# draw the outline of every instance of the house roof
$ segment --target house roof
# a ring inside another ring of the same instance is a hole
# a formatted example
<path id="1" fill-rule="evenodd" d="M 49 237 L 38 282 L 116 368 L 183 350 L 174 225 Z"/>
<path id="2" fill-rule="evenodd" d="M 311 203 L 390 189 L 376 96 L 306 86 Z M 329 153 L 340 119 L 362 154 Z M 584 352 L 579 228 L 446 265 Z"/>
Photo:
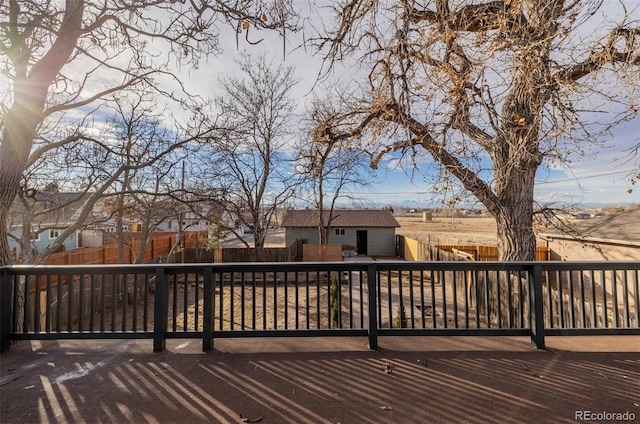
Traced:
<path id="1" fill-rule="evenodd" d="M 635 242 L 640 242 L 640 208 L 629 210 L 595 219 L 590 219 L 580 223 L 577 230 L 585 237 L 599 238 L 603 239 L 620 240 Z"/>
<path id="2" fill-rule="evenodd" d="M 585 238 L 622 241 L 629 242 L 640 242 L 640 208 L 630 210 L 597 218 L 581 220 L 572 225 L 572 230 L 570 234 L 551 233 L 545 234 L 548 236 L 575 237 L 576 233 L 578 238 Z"/>
<path id="3" fill-rule="evenodd" d="M 331 227 L 375 227 L 379 228 L 400 227 L 400 225 L 390 211 L 384 210 L 334 210 L 331 223 Z M 318 223 L 318 210 L 289 210 L 284 215 L 281 226 L 287 228 L 291 228 L 295 227 L 300 228 L 317 227 Z M 329 217 L 329 211 L 324 211 L 324 218 L 326 224 Z"/>
<path id="4" fill-rule="evenodd" d="M 31 197 L 24 200 L 30 205 L 30 209 L 26 209 L 23 203 L 16 200 L 11 206 L 10 226 L 22 227 L 22 220 L 21 215 L 29 212 L 31 215 L 32 224 L 37 226 L 48 225 L 63 227 L 77 220 L 80 212 L 83 206 L 91 193 L 81 192 L 37 192 Z"/>

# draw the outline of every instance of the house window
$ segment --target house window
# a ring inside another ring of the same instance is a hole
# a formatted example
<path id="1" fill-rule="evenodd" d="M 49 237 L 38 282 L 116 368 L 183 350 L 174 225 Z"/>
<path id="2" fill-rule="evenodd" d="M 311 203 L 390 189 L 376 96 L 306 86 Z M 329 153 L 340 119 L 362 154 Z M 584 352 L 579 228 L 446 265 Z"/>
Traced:
<path id="1" fill-rule="evenodd" d="M 49 239 L 56 239 L 59 235 L 59 230 L 57 229 L 50 229 L 49 232 Z"/>
<path id="2" fill-rule="evenodd" d="M 40 235 L 39 231 L 38 233 L 33 232 L 31 236 L 31 241 L 40 241 Z"/>
<path id="3" fill-rule="evenodd" d="M 334 234 L 337 236 L 344 236 L 345 234 L 345 229 L 343 228 L 338 228 L 334 229 Z"/>

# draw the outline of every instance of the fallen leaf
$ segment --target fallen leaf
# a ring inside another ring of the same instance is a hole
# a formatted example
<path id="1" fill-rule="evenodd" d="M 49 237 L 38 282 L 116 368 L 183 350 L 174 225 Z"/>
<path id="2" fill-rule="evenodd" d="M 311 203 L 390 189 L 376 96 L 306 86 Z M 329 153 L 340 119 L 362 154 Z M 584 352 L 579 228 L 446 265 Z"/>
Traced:
<path id="1" fill-rule="evenodd" d="M 251 423 L 255 423 L 259 422 L 263 420 L 263 416 L 260 416 L 256 418 L 252 419 L 247 418 L 242 416 L 242 414 L 240 414 L 240 420 L 243 422 Z"/>

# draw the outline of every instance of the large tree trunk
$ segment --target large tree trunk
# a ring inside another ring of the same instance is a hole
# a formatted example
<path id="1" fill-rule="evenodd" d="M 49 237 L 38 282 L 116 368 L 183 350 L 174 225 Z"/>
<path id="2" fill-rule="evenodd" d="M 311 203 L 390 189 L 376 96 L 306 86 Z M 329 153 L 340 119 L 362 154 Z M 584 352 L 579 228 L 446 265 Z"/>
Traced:
<path id="1" fill-rule="evenodd" d="M 541 71 L 539 61 L 549 55 L 544 43 L 538 43 L 528 50 L 517 55 L 518 66 L 513 85 L 505 100 L 502 111 L 502 136 L 497 144 L 489 152 L 493 159 L 495 176 L 494 191 L 500 203 L 500 208 L 492 212 L 497 221 L 498 235 L 498 253 L 500 261 L 532 261 L 536 259 L 536 241 L 533 229 L 533 207 L 535 176 L 537 170 L 543 160 L 543 155 L 540 151 L 540 142 L 542 123 L 542 109 L 547 95 L 539 88 L 545 86 L 545 72 Z"/>
<path id="2" fill-rule="evenodd" d="M 498 241 L 498 256 L 500 261 L 534 261 L 536 257 L 536 239 L 533 229 L 533 217 L 535 174 L 542 160 L 542 155 L 539 151 L 538 135 L 535 112 L 524 113 L 521 109 L 516 116 L 525 116 L 528 122 L 533 122 L 529 128 L 516 129 L 512 131 L 504 131 L 507 137 L 502 144 L 508 148 L 498 150 L 494 155 L 495 171 L 494 191 L 499 202 L 499 207 L 489 209 L 496 220 Z"/>
<path id="3" fill-rule="evenodd" d="M 27 125 L 21 126 L 17 116 L 21 114 L 18 110 L 23 108 L 14 106 L 4 117 L 4 133 L 0 147 L 0 261 L 0 265 L 9 265 L 13 263 L 8 244 L 8 225 L 9 211 L 20 187 L 20 181 L 25 168 L 35 132 L 35 127 L 32 123 L 31 130 Z"/>
<path id="4" fill-rule="evenodd" d="M 498 257 L 499 261 L 532 261 L 536 259 L 536 238 L 532 226 L 532 212 L 530 207 L 526 207 L 532 202 L 524 202 L 518 207 L 504 210 L 496 216 L 497 229 Z"/>
<path id="5" fill-rule="evenodd" d="M 3 118 L 3 133 L 0 145 L 0 219 L 0 265 L 12 264 L 12 260 L 8 247 L 8 231 L 7 226 L 8 212 L 20 187 L 20 183 L 32 146 L 36 131 L 42 120 L 42 115 L 49 88 L 75 49 L 80 32 L 84 7 L 84 0 L 66 0 L 65 14 L 58 32 L 58 37 L 46 54 L 33 64 L 29 63 L 28 47 L 17 37 L 13 38 L 11 47 L 7 50 L 15 69 L 13 92 L 14 102 Z"/>
<path id="6" fill-rule="evenodd" d="M 526 143 L 513 143 L 522 146 L 528 145 L 531 154 L 525 155 L 526 159 L 515 160 L 507 159 L 496 167 L 496 181 L 495 185 L 496 195 L 499 200 L 500 207 L 490 210 L 496 220 L 497 227 L 498 256 L 500 261 L 534 261 L 536 257 L 536 238 L 533 229 L 533 201 L 535 173 L 540 163 L 541 155 L 536 153 L 537 149 L 537 142 Z"/>

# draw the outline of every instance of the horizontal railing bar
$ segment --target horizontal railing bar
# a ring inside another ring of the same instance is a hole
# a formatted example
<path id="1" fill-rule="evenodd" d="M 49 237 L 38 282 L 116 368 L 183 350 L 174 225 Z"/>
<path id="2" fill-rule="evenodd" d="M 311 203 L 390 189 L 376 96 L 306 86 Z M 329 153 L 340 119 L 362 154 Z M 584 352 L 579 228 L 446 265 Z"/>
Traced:
<path id="1" fill-rule="evenodd" d="M 174 332 L 170 332 L 172 331 L 165 333 L 165 337 L 168 339 L 202 339 L 204 334 L 203 331 L 188 331 L 180 332 L 182 331 Z"/>
<path id="2" fill-rule="evenodd" d="M 386 328 L 378 328 L 378 335 L 387 336 L 531 336 L 531 329 L 498 328 L 437 328 L 433 329 L 413 328 L 396 328 L 392 329 Z"/>
<path id="3" fill-rule="evenodd" d="M 545 336 L 574 336 L 607 335 L 613 336 L 616 335 L 640 335 L 640 328 L 621 328 L 610 327 L 606 328 L 561 328 L 545 329 Z"/>
<path id="4" fill-rule="evenodd" d="M 369 332 L 365 329 L 312 329 L 286 330 L 244 330 L 214 331 L 214 338 L 240 338 L 263 337 L 332 337 L 336 336 L 340 337 L 349 336 L 361 336 L 366 337 Z"/>
<path id="5" fill-rule="evenodd" d="M 150 274 L 160 268 L 170 273 L 197 272 L 209 268 L 217 272 L 228 272 L 239 271 L 250 272 L 275 271 L 279 272 L 332 271 L 365 271 L 370 263 L 375 264 L 376 269 L 382 271 L 408 270 L 481 271 L 489 270 L 500 271 L 521 271 L 528 270 L 534 265 L 540 265 L 543 271 L 561 271 L 574 270 L 578 271 L 593 270 L 616 270 L 621 271 L 640 270 L 640 261 L 609 261 L 605 262 L 595 261 L 573 262 L 565 261 L 525 262 L 469 262 L 457 261 L 435 262 L 372 261 L 346 262 L 301 262 L 281 263 L 277 262 L 243 263 L 178 264 L 101 265 L 15 265 L 4 267 L 10 274 L 19 275 L 42 275 L 55 274 L 61 271 L 77 274 L 92 274 L 96 273 L 117 274 L 127 273 L 136 274 Z"/>
<path id="6" fill-rule="evenodd" d="M 17 340 L 86 340 L 115 339 L 151 339 L 153 336 L 153 332 L 106 332 L 102 333 L 96 332 L 84 332 L 80 333 L 78 332 L 42 333 L 15 333 L 12 335 L 12 339 Z"/>

